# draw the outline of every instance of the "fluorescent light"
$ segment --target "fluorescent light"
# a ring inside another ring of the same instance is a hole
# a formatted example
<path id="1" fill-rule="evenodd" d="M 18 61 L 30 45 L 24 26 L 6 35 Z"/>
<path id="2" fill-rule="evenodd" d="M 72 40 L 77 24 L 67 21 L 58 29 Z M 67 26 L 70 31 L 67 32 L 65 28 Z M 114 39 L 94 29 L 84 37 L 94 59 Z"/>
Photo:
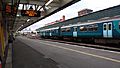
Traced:
<path id="1" fill-rule="evenodd" d="M 21 15 L 17 14 L 17 18 L 18 17 Z"/>
<path id="2" fill-rule="evenodd" d="M 29 20 L 31 19 L 27 19 L 27 22 L 31 21 Z"/>
<path id="3" fill-rule="evenodd" d="M 53 0 L 50 0 L 45 4 L 46 6 L 50 4 Z"/>
<path id="4" fill-rule="evenodd" d="M 23 25 L 22 25 L 15 31 L 17 32 Z"/>

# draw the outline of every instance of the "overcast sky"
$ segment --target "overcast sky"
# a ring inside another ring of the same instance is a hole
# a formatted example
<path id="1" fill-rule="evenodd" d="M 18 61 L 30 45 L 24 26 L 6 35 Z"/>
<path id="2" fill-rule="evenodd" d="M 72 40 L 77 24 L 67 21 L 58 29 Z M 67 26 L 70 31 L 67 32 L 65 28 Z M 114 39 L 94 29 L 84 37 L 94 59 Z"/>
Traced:
<path id="1" fill-rule="evenodd" d="M 46 24 L 57 20 L 61 19 L 64 14 L 66 18 L 66 20 L 71 18 L 79 16 L 78 15 L 78 11 L 79 11 L 86 8 L 91 9 L 95 12 L 96 11 L 97 11 L 107 8 L 118 5 L 120 5 L 120 0 L 82 0 L 78 2 L 60 11 L 54 14 L 53 15 L 46 18 L 40 21 L 35 23 L 35 24 L 32 25 L 27 28 L 27 29 L 31 28 L 29 29 L 34 30 L 38 28 L 42 27 Z"/>

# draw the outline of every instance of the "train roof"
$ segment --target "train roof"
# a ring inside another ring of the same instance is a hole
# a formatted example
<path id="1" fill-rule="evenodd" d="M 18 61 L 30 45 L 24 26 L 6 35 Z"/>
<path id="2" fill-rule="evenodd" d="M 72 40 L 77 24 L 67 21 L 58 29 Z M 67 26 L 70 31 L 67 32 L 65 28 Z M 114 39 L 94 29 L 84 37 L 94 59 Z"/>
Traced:
<path id="1" fill-rule="evenodd" d="M 59 29 L 59 27 L 55 27 L 53 28 L 45 29 L 39 31 L 45 31 L 52 30 Z"/>
<path id="2" fill-rule="evenodd" d="M 60 27 L 62 28 L 66 28 L 79 26 L 86 25 L 95 24 L 105 22 L 112 22 L 114 20 L 120 20 L 120 17 L 115 18 L 117 17 L 112 17 L 114 18 L 110 18 L 105 20 L 106 19 L 102 20 L 98 20 L 90 22 L 83 23 L 79 22 L 76 24 L 69 25 L 65 26 Z"/>

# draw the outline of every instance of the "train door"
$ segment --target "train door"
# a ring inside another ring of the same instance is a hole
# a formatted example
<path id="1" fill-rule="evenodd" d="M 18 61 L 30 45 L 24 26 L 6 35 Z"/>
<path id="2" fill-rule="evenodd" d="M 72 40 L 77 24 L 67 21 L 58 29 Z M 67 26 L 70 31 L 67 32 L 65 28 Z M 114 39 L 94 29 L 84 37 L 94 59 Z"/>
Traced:
<path id="1" fill-rule="evenodd" d="M 45 32 L 43 32 L 43 36 L 45 36 Z"/>
<path id="2" fill-rule="evenodd" d="M 73 37 L 77 37 L 77 27 L 73 27 Z"/>
<path id="3" fill-rule="evenodd" d="M 49 31 L 49 36 L 52 36 L 52 32 L 51 34 L 52 31 L 53 30 Z"/>
<path id="4" fill-rule="evenodd" d="M 112 38 L 112 22 L 108 22 L 110 23 L 104 23 L 103 26 L 103 37 L 110 38 Z"/>

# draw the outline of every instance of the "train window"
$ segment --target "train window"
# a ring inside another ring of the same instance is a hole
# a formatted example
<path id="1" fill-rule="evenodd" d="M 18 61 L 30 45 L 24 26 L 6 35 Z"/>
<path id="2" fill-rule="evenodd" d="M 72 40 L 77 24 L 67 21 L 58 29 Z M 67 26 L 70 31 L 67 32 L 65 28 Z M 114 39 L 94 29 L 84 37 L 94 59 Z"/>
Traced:
<path id="1" fill-rule="evenodd" d="M 70 28 L 66 28 L 66 32 L 70 32 Z"/>
<path id="2" fill-rule="evenodd" d="M 50 31 L 53 33 L 56 31 L 52 30 Z"/>
<path id="3" fill-rule="evenodd" d="M 99 25 L 95 24 L 94 25 L 93 31 L 97 31 L 98 30 L 98 26 Z"/>
<path id="4" fill-rule="evenodd" d="M 64 28 L 60 30 L 63 32 L 65 32 L 65 28 Z"/>
<path id="5" fill-rule="evenodd" d="M 94 27 L 93 25 L 89 25 L 88 28 L 89 31 L 93 31 Z"/>
<path id="6" fill-rule="evenodd" d="M 58 30 L 56 30 L 56 33 L 58 33 Z"/>
<path id="7" fill-rule="evenodd" d="M 36 32 L 39 33 L 41 32 Z"/>
<path id="8" fill-rule="evenodd" d="M 83 26 L 81 26 L 80 29 L 80 31 L 87 31 L 87 27 Z"/>
<path id="9" fill-rule="evenodd" d="M 77 30 L 77 27 L 74 27 L 74 32 L 78 31 Z"/>
<path id="10" fill-rule="evenodd" d="M 108 25 L 109 28 L 107 29 L 111 30 L 111 24 Z"/>
<path id="11" fill-rule="evenodd" d="M 89 25 L 88 28 L 89 31 L 97 31 L 98 29 L 98 25 L 96 24 L 92 24 L 94 25 Z"/>
<path id="12" fill-rule="evenodd" d="M 81 26 L 80 29 L 80 31 L 83 31 L 84 29 L 85 28 Z"/>
<path id="13" fill-rule="evenodd" d="M 54 33 L 56 33 L 56 30 L 53 30 Z"/>
<path id="14" fill-rule="evenodd" d="M 119 30 L 120 28 L 120 21 L 119 23 Z"/>

